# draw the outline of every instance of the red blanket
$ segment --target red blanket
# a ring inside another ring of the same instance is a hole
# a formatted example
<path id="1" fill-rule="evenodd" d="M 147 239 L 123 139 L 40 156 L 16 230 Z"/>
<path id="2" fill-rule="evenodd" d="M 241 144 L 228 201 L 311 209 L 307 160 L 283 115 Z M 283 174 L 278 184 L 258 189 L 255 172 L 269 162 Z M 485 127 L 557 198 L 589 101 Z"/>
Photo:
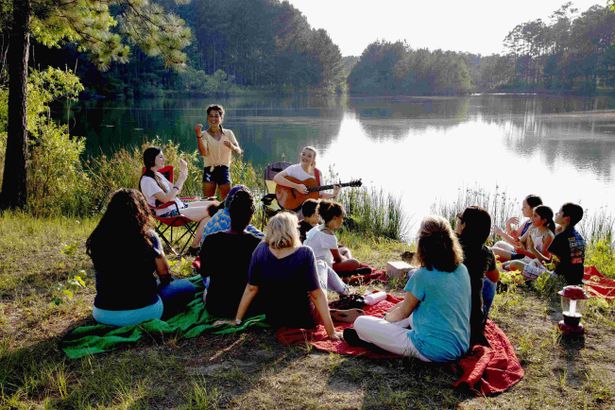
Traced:
<path id="1" fill-rule="evenodd" d="M 313 329 L 279 328 L 276 332 L 276 337 L 279 342 L 285 345 L 304 343 L 308 343 L 320 350 L 341 354 L 367 357 L 370 358 L 398 358 L 398 356 L 383 350 L 376 352 L 363 347 L 352 346 L 344 341 L 332 341 L 328 339 L 324 326 L 320 325 Z M 386 299 L 374 305 L 370 306 L 366 305 L 363 309 L 367 315 L 378 317 L 383 317 L 387 310 L 402 300 L 389 294 Z M 346 323 L 336 323 L 336 330 L 340 331 L 353 325 Z"/>
<path id="2" fill-rule="evenodd" d="M 595 266 L 586 266 L 584 269 L 584 286 L 586 290 L 591 296 L 602 297 L 611 301 L 615 299 L 615 280 L 606 277 L 597 270 Z"/>
<path id="3" fill-rule="evenodd" d="M 478 395 L 490 395 L 500 393 L 508 389 L 521 380 L 524 376 L 524 372 L 510 342 L 503 331 L 492 321 L 488 320 L 484 332 L 486 338 L 490 346 L 474 345 L 470 351 L 452 366 L 463 374 L 453 385 L 455 387 L 466 386 Z"/>
<path id="4" fill-rule="evenodd" d="M 453 385 L 454 387 L 467 386 L 477 394 L 488 395 L 503 392 L 518 382 L 525 375 L 510 342 L 502 330 L 494 322 L 488 321 L 485 330 L 485 336 L 489 342 L 490 346 L 473 346 L 469 353 L 453 365 L 453 369 L 463 374 Z M 320 325 L 315 329 L 280 328 L 276 332 L 276 337 L 279 342 L 285 345 L 298 344 L 309 344 L 320 350 L 341 354 L 359 356 L 375 359 L 393 359 L 401 357 L 383 350 L 375 351 L 362 347 L 352 346 L 343 341 L 334 341 L 328 340 L 324 326 Z M 367 315 L 382 317 L 390 308 L 402 300 L 389 294 L 386 299 L 372 306 L 365 306 L 364 310 Z M 336 329 L 340 331 L 352 325 L 345 323 L 336 323 Z"/>

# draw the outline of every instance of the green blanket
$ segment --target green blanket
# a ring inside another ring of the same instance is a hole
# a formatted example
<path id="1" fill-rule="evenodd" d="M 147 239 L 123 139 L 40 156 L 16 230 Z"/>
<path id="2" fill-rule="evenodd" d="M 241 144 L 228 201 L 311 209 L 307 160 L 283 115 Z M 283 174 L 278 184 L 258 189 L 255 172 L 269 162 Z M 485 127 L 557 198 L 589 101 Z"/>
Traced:
<path id="1" fill-rule="evenodd" d="M 70 331 L 61 341 L 61 348 L 70 359 L 79 358 L 88 355 L 110 351 L 127 344 L 135 343 L 147 335 L 172 334 L 184 338 L 192 338 L 208 331 L 214 334 L 226 334 L 238 332 L 252 326 L 263 327 L 269 327 L 264 321 L 265 315 L 255 316 L 247 319 L 239 326 L 233 326 L 226 324 L 214 326 L 214 322 L 219 319 L 210 315 L 206 310 L 202 301 L 202 292 L 197 292 L 193 301 L 189 303 L 186 310 L 166 320 L 154 319 L 137 325 L 118 327 L 100 324 L 89 326 L 81 326 Z M 200 276 L 189 278 L 195 285 L 202 285 Z"/>

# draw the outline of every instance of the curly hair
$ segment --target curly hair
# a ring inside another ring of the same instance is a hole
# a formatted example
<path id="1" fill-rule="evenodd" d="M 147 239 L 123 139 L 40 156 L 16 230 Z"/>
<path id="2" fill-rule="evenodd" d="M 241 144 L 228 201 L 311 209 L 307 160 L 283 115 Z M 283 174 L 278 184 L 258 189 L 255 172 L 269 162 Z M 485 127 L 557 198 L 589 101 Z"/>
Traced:
<path id="1" fill-rule="evenodd" d="M 449 272 L 454 271 L 463 260 L 464 255 L 462 249 L 456 236 L 453 232 L 449 223 L 446 219 L 438 216 L 431 216 L 424 219 L 419 230 L 417 250 L 415 257 L 419 264 L 429 270 L 436 269 L 440 271 Z"/>
<path id="2" fill-rule="evenodd" d="M 94 265 L 114 263 L 123 256 L 127 255 L 128 257 L 138 255 L 153 248 L 150 232 L 152 228 L 151 211 L 142 193 L 134 189 L 128 189 L 122 188 L 113 193 L 107 208 L 98 224 L 86 242 L 86 252 L 92 259 Z M 116 254 L 122 253 L 114 259 L 110 257 L 111 253 Z"/>

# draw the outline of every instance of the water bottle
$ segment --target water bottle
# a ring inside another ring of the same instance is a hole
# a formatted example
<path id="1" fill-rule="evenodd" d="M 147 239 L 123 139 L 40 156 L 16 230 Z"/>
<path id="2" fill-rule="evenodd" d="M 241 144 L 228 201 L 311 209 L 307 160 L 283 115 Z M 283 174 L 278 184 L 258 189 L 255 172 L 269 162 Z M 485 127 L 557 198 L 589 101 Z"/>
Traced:
<path id="1" fill-rule="evenodd" d="M 381 301 L 386 299 L 387 295 L 387 293 L 383 291 L 379 291 L 377 292 L 368 294 L 364 296 L 364 300 L 365 304 L 369 305 L 373 305 Z"/>

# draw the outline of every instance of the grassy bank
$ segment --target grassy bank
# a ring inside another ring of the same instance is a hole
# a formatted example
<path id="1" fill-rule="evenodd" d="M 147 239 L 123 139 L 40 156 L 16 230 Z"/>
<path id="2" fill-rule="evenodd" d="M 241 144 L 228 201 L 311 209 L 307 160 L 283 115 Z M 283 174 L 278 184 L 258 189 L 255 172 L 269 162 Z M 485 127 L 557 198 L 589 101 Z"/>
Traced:
<path id="1" fill-rule="evenodd" d="M 93 270 L 82 245 L 96 222 L 96 218 L 74 219 L 60 217 L 36 219 L 20 214 L 4 214 L 0 221 L 0 408 L 273 408 L 533 408 L 608 408 L 615 398 L 611 387 L 615 384 L 615 316 L 613 307 L 593 302 L 585 322 L 588 333 L 583 341 L 569 342 L 561 338 L 555 324 L 560 319 L 559 302 L 548 289 L 558 284 L 543 283 L 538 287 L 515 286 L 511 281 L 506 292 L 496 295 L 492 317 L 508 334 L 526 371 L 526 378 L 508 392 L 492 398 L 476 398 L 467 392 L 453 390 L 450 386 L 454 379 L 447 366 L 426 365 L 414 360 L 375 361 L 318 352 L 305 346 L 286 348 L 277 343 L 270 330 L 254 330 L 241 334 L 222 336 L 205 335 L 191 340 L 162 339 L 154 335 L 139 345 L 123 350 L 72 361 L 65 358 L 58 347 L 58 341 L 67 330 L 84 323 L 91 323 L 91 306 L 95 292 Z M 407 244 L 345 231 L 340 239 L 352 248 L 357 257 L 377 267 L 383 267 L 387 260 L 398 259 Z M 592 244 L 588 259 L 603 271 L 615 276 L 615 260 L 609 246 Z M 182 274 L 188 274 L 185 263 L 174 268 Z"/>

